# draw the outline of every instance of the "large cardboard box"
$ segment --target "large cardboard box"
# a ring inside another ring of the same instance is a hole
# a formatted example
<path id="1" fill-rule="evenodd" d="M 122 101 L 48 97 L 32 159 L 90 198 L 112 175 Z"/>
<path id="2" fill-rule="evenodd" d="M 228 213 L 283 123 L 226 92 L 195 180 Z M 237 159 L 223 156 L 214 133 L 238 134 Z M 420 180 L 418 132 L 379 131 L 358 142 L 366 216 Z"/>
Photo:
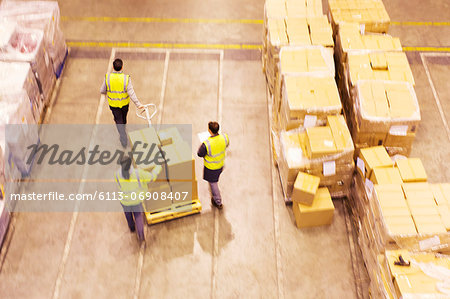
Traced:
<path id="1" fill-rule="evenodd" d="M 293 204 L 293 209 L 297 227 L 300 228 L 316 226 L 327 225 L 332 223 L 334 211 L 334 206 L 329 192 L 327 188 L 319 188 L 313 201 L 313 204 L 310 206 L 295 202 Z"/>
<path id="2" fill-rule="evenodd" d="M 366 178 L 370 178 L 373 168 L 378 167 L 392 167 L 394 163 L 389 156 L 386 150 L 383 146 L 377 146 L 375 147 L 365 148 L 360 150 L 359 161 L 358 159 L 357 165 L 358 171 L 362 176 Z M 362 168 L 364 170 L 364 174 L 363 172 Z"/>
<path id="3" fill-rule="evenodd" d="M 427 175 L 424 166 L 419 158 L 407 158 L 409 159 L 397 160 L 396 165 L 400 173 L 403 182 L 427 182 Z"/>
<path id="4" fill-rule="evenodd" d="M 322 157 L 323 156 L 337 153 L 337 149 L 330 127 L 327 126 L 323 127 L 317 127 L 307 128 L 306 131 L 307 140 L 306 145 L 306 154 L 308 157 L 313 159 Z"/>
<path id="5" fill-rule="evenodd" d="M 399 172 L 397 168 L 393 167 L 374 167 L 370 179 L 374 184 L 399 184 L 403 183 L 402 179 Z"/>
<path id="6" fill-rule="evenodd" d="M 172 191 L 170 186 L 168 182 L 158 181 L 148 183 L 148 190 L 151 196 L 143 202 L 147 212 L 154 212 L 159 211 L 170 208 L 172 204 L 172 199 L 168 198 Z"/>
<path id="7" fill-rule="evenodd" d="M 163 146 L 175 143 L 179 143 L 183 141 L 183 139 L 177 127 L 169 127 L 171 128 L 166 128 L 157 132 L 158 134 L 161 145 Z"/>
<path id="8" fill-rule="evenodd" d="M 158 177 L 160 179 L 166 178 L 170 181 L 175 180 L 191 180 L 195 178 L 195 161 L 192 155 L 192 151 L 189 145 L 183 141 L 179 143 L 175 143 L 161 147 L 161 151 L 162 151 L 166 161 L 164 164 L 163 169 Z"/>
<path id="9" fill-rule="evenodd" d="M 443 184 L 430 184 L 432 191 L 436 204 L 440 206 L 444 206 L 446 205 L 450 206 L 450 183 L 445 183 Z"/>
<path id="10" fill-rule="evenodd" d="M 301 203 L 305 205 L 310 205 L 312 204 L 320 183 L 320 178 L 312 175 L 306 174 L 308 173 L 299 172 L 295 181 L 292 196 L 292 201 L 294 202 Z"/>

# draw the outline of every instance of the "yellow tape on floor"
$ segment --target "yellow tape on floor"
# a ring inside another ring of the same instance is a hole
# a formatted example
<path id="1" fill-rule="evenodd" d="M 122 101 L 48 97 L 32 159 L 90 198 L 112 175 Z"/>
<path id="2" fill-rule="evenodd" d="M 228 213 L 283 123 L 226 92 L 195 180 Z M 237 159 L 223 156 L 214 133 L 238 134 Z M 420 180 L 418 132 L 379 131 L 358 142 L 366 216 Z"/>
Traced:
<path id="1" fill-rule="evenodd" d="M 194 18 L 166 18 L 144 17 L 104 17 L 62 16 L 60 21 L 74 21 L 97 22 L 108 22 L 131 23 L 179 23 L 220 24 L 263 24 L 263 20 L 255 19 L 216 19 Z M 392 21 L 391 24 L 397 26 L 450 26 L 450 22 L 436 22 L 404 21 L 402 22 Z"/>
<path id="2" fill-rule="evenodd" d="M 412 22 L 407 21 L 403 22 L 397 22 L 393 21 L 392 20 L 391 25 L 402 26 L 428 26 L 432 27 L 433 26 L 450 26 L 450 22 Z"/>
<path id="3" fill-rule="evenodd" d="M 88 42 L 72 41 L 68 41 L 67 44 L 70 47 L 103 47 L 110 48 L 154 48 L 177 49 L 218 49 L 247 50 L 259 50 L 261 47 L 261 45 L 237 44 L 207 44 L 185 43 L 158 43 L 136 42 Z"/>
<path id="4" fill-rule="evenodd" d="M 259 50 L 263 46 L 252 44 L 208 44 L 186 43 L 159 43 L 137 42 L 98 42 L 92 41 L 88 42 L 78 41 L 68 41 L 67 44 L 70 47 L 90 47 L 113 48 L 153 48 L 176 49 L 208 49 L 241 50 Z M 410 52 L 450 52 L 450 47 L 411 47 L 405 46 L 402 50 Z"/>
<path id="5" fill-rule="evenodd" d="M 62 16 L 61 19 L 63 21 L 75 21 L 98 22 L 118 22 L 125 23 L 129 22 L 150 23 L 196 23 L 227 24 L 263 24 L 263 20 L 251 19 L 205 19 L 183 18 L 163 18 L 141 17 L 82 17 Z"/>

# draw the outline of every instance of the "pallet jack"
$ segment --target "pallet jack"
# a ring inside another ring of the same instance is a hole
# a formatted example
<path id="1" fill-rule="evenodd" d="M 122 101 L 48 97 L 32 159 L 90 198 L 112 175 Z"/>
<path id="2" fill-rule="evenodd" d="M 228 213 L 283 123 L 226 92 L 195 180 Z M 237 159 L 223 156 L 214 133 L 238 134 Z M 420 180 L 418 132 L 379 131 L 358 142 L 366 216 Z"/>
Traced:
<path id="1" fill-rule="evenodd" d="M 198 198 L 194 198 L 189 202 L 177 203 L 173 203 L 166 208 L 153 211 L 147 211 L 144 204 L 144 210 L 147 222 L 149 225 L 171 220 L 199 213 L 201 212 L 202 208 L 201 202 Z M 155 104 L 147 104 L 142 106 L 144 109 L 140 111 L 136 111 L 136 114 L 138 117 L 147 121 L 149 127 L 152 127 L 151 119 L 156 115 L 157 109 Z M 151 107 L 153 111 L 150 115 L 150 107 Z"/>

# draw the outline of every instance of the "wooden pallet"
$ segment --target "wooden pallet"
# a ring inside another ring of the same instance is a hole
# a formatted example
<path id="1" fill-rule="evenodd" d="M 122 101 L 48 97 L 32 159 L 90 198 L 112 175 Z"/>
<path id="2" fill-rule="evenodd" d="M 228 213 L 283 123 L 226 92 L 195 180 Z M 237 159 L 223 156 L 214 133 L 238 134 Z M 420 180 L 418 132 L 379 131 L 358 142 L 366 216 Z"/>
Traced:
<path id="1" fill-rule="evenodd" d="M 153 212 L 149 212 L 145 211 L 145 215 L 148 223 L 150 225 L 183 217 L 194 214 L 201 213 L 202 207 L 200 200 L 195 199 L 188 203 L 173 204 L 170 208 L 165 210 Z"/>

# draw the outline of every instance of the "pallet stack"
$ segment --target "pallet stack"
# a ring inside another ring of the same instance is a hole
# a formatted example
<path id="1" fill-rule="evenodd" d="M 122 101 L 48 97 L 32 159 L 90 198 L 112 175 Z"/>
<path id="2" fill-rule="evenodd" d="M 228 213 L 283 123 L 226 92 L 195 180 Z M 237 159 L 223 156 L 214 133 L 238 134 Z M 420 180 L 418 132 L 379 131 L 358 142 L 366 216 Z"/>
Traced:
<path id="1" fill-rule="evenodd" d="M 190 145 L 183 139 L 177 127 L 165 128 L 157 131 L 152 127 L 134 131 L 129 133 L 130 142 L 136 153 L 143 152 L 145 157 L 154 145 L 154 153 L 155 157 L 159 156 L 162 162 L 162 170 L 155 181 L 148 184 L 148 191 L 155 194 L 167 194 L 166 198 L 159 197 L 144 201 L 144 206 L 147 213 L 157 213 L 172 209 L 175 206 L 181 206 L 186 205 L 187 209 L 192 209 L 191 203 L 198 200 L 198 190 L 195 169 L 195 162 Z M 137 156 L 133 155 L 133 162 L 135 167 L 141 168 L 147 171 L 151 171 L 155 165 L 154 163 L 146 164 L 145 161 L 140 162 Z M 182 193 L 187 192 L 186 196 Z"/>
<path id="2" fill-rule="evenodd" d="M 271 125 L 274 157 L 277 162 L 283 190 L 286 202 L 293 202 L 292 195 L 296 178 L 300 171 L 320 177 L 319 187 L 327 187 L 332 197 L 343 197 L 349 193 L 354 164 L 353 159 L 354 146 L 345 120 L 342 115 L 342 105 L 335 79 L 335 70 L 333 56 L 333 40 L 331 26 L 322 11 L 321 1 L 267 1 L 265 5 L 265 24 L 263 54 L 263 66 L 266 76 L 269 91 L 272 96 L 271 107 Z"/>
<path id="3" fill-rule="evenodd" d="M 322 12 L 322 2 L 318 0 L 301 1 L 291 0 L 267 0 L 265 4 L 263 41 L 262 61 L 263 65 L 263 72 L 265 73 L 270 93 L 274 92 L 278 72 L 279 56 L 281 48 L 288 45 L 297 46 L 323 46 L 332 54 L 334 43 L 333 43 L 331 26 Z"/>
<path id="4" fill-rule="evenodd" d="M 362 149 L 357 160 L 358 173 L 355 178 L 355 186 L 353 198 L 354 214 L 358 215 L 360 228 L 358 240 L 371 281 L 370 290 L 374 298 L 401 298 L 401 295 L 393 296 L 398 290 L 381 281 L 387 281 L 386 277 L 391 278 L 390 274 L 382 278 L 383 266 L 379 261 L 380 256 L 389 255 L 389 250 L 425 251 L 430 252 L 450 253 L 450 184 L 432 184 L 427 182 L 427 175 L 420 159 L 416 158 L 405 158 L 393 161 L 383 146 Z"/>
<path id="5" fill-rule="evenodd" d="M 353 137 L 355 145 L 355 155 L 357 156 L 361 148 L 380 145 L 385 145 L 390 155 L 400 154 L 408 156 L 410 152 L 420 120 L 420 110 L 414 89 L 415 82 L 406 55 L 402 50 L 399 39 L 382 33 L 386 32 L 389 25 L 389 18 L 385 12 L 382 1 L 378 0 L 329 0 L 330 14 L 336 39 L 335 53 L 337 70 L 337 80 L 348 125 Z M 351 22 L 356 15 L 359 22 Z M 360 21 L 358 16 L 362 16 Z"/>
<path id="6" fill-rule="evenodd" d="M 42 119 L 45 105 L 49 103 L 56 77 L 60 75 L 66 57 L 67 49 L 62 33 L 59 27 L 59 8 L 57 2 L 45 1 L 3 1 L 0 6 L 0 112 L 2 116 L 0 120 L 0 158 L 2 166 L 0 172 L 0 244 L 9 221 L 9 212 L 5 208 L 5 196 L 6 182 L 10 180 L 17 180 L 30 174 L 32 164 L 25 163 L 26 155 L 26 146 L 37 143 L 39 139 L 37 131 L 37 125 Z M 19 187 L 18 183 L 9 184 L 7 192 L 16 192 Z"/>

